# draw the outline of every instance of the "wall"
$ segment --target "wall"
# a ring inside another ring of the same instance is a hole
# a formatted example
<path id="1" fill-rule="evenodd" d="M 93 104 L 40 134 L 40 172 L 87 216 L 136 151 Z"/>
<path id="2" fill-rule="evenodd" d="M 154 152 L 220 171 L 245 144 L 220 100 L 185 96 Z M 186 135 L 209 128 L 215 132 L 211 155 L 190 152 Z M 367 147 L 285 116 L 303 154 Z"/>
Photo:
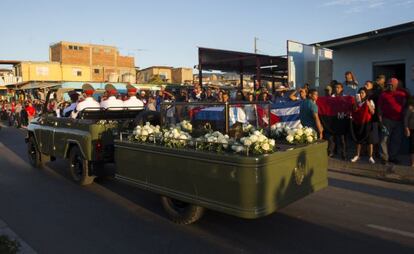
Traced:
<path id="1" fill-rule="evenodd" d="M 390 38 L 385 38 L 372 41 L 367 41 L 357 45 L 345 46 L 334 51 L 333 78 L 342 82 L 344 79 L 344 73 L 347 71 L 353 71 L 361 86 L 366 80 L 373 80 L 373 64 L 377 62 L 396 61 L 400 61 L 406 64 L 406 86 L 413 94 L 414 90 L 414 33 L 411 34 Z"/>
<path id="2" fill-rule="evenodd" d="M 61 65 L 62 76 L 62 80 L 65 81 L 90 81 L 91 74 L 91 70 L 88 66 L 68 65 Z M 78 76 L 77 73 L 79 70 L 82 76 Z"/>
<path id="3" fill-rule="evenodd" d="M 122 56 L 118 55 L 117 58 L 117 66 L 120 67 L 126 67 L 133 68 L 135 67 L 134 58 L 132 57 L 126 56 Z"/>
<path id="4" fill-rule="evenodd" d="M 58 81 L 62 79 L 61 72 L 60 63 L 56 62 L 23 62 L 17 66 L 19 73 L 22 77 L 23 82 L 28 81 Z"/>
<path id="5" fill-rule="evenodd" d="M 171 70 L 172 79 L 172 83 L 182 84 L 188 81 L 192 82 L 193 80 L 193 72 L 191 68 L 175 68 Z"/>
<path id="6" fill-rule="evenodd" d="M 82 44 L 70 43 L 65 43 L 63 44 L 58 44 L 61 48 L 61 63 L 64 64 L 85 65 L 90 65 L 90 47 L 86 45 Z M 69 46 L 75 46 L 82 47 L 82 49 L 75 50 L 73 49 L 69 49 Z"/>
<path id="7" fill-rule="evenodd" d="M 60 62 L 61 60 L 61 53 L 62 45 L 60 44 L 55 44 L 50 47 L 50 61 Z"/>
<path id="8" fill-rule="evenodd" d="M 111 47 L 110 47 L 93 46 L 91 56 L 92 54 L 92 65 L 106 66 L 110 66 L 112 67 L 116 66 L 116 62 L 117 52 L 115 48 Z"/>

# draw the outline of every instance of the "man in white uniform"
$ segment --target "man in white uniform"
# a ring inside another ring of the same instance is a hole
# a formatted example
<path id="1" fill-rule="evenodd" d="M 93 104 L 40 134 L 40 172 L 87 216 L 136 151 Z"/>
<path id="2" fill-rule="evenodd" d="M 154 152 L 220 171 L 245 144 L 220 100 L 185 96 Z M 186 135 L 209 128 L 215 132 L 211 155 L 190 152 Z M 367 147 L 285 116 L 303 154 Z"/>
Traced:
<path id="1" fill-rule="evenodd" d="M 128 99 L 124 101 L 124 107 L 134 109 L 143 109 L 144 105 L 144 104 L 141 100 L 137 98 L 136 93 L 137 93 L 137 89 L 133 86 L 129 84 L 126 86 L 128 97 Z"/>
<path id="2" fill-rule="evenodd" d="M 105 88 L 108 98 L 100 103 L 100 106 L 105 109 L 112 110 L 122 110 L 124 106 L 124 105 L 123 101 L 116 98 L 116 96 L 118 93 L 115 87 L 111 84 L 106 84 Z"/>
<path id="3" fill-rule="evenodd" d="M 99 110 L 100 106 L 100 104 L 92 97 L 94 92 L 94 88 L 89 84 L 87 83 L 82 86 L 83 92 L 85 99 L 77 104 L 76 108 L 73 112 L 72 110 L 71 116 L 72 118 L 76 118 L 79 112 L 85 109 L 91 108 L 89 109 L 92 110 Z"/>

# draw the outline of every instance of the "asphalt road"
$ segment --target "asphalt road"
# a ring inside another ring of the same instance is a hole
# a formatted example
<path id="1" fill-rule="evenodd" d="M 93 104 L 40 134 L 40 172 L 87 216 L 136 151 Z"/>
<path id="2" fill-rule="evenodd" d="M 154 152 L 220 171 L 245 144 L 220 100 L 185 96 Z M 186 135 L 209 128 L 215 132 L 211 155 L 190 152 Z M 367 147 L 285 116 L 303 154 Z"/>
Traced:
<path id="1" fill-rule="evenodd" d="M 23 140 L 24 131 L 11 128 L 3 128 L 0 132 L 0 217 L 38 253 L 207 253 L 414 253 L 414 186 L 403 185 L 330 172 L 329 187 L 297 202 L 274 214 L 257 220 L 245 220 L 210 211 L 196 224 L 185 226 L 173 224 L 166 218 L 156 195 L 114 180 L 96 183 L 87 187 L 81 187 L 71 182 L 67 170 L 67 162 L 59 160 L 47 164 L 46 169 L 40 170 L 32 168 L 28 163 L 25 144 Z"/>

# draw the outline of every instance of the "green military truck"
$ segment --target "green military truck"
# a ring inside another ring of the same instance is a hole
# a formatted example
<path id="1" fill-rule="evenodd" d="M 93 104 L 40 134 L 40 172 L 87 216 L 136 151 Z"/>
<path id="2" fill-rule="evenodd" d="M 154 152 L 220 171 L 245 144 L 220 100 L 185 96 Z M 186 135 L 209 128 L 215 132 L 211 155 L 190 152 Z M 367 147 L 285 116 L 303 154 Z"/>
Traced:
<path id="1" fill-rule="evenodd" d="M 184 148 L 178 149 L 155 144 L 135 142 L 129 138 L 122 138 L 124 133 L 130 136 L 137 122 L 133 120 L 138 116 L 139 122 L 152 121 L 151 116 L 137 110 L 101 111 L 87 111 L 82 113 L 79 119 L 59 118 L 50 113 L 46 104 L 42 115 L 29 124 L 27 140 L 29 157 L 33 166 L 39 167 L 44 163 L 57 157 L 69 159 L 71 174 L 75 182 L 84 185 L 91 184 L 96 176 L 102 175 L 103 163 L 116 163 L 116 178 L 146 190 L 160 194 L 163 207 L 172 221 L 183 224 L 192 223 L 200 219 L 206 208 L 239 217 L 251 219 L 265 216 L 327 186 L 327 165 L 326 142 L 317 142 L 307 145 L 295 145 L 279 144 L 276 152 L 270 154 L 254 155 L 246 155 L 227 153 L 216 153 Z M 184 104 L 180 106 L 196 109 L 199 105 Z M 226 123 L 224 132 L 231 131 Z M 175 104 L 177 113 L 182 111 L 179 107 Z M 226 118 L 230 115 L 227 107 Z M 161 122 L 164 118 L 162 112 Z"/>
<path id="2" fill-rule="evenodd" d="M 61 101 L 68 98 L 67 94 L 71 89 L 60 88 L 58 89 L 52 89 L 48 94 L 46 103 L 44 105 L 41 115 L 33 120 L 29 125 L 26 139 L 29 158 L 31 164 L 35 167 L 40 168 L 46 163 L 57 158 L 64 158 L 69 160 L 69 166 L 71 175 L 74 181 L 81 185 L 87 185 L 92 183 L 95 177 L 99 176 L 103 176 L 109 172 L 104 172 L 104 163 L 114 163 L 114 148 L 113 144 L 114 136 L 120 127 L 126 126 L 130 123 L 142 112 L 142 108 L 138 109 L 119 109 L 115 110 L 91 109 L 86 109 L 79 113 L 77 120 L 70 117 L 58 117 L 56 114 L 56 101 Z"/>

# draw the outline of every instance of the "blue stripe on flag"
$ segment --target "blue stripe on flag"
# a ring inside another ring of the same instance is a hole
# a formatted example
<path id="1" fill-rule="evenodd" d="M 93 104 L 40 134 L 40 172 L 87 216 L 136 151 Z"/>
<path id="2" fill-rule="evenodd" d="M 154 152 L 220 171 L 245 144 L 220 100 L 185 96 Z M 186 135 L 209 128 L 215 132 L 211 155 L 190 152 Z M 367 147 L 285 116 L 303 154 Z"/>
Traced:
<path id="1" fill-rule="evenodd" d="M 289 108 L 293 107 L 297 107 L 301 105 L 302 101 L 298 100 L 300 101 L 289 101 L 278 103 L 272 103 L 271 108 L 274 109 Z"/>

